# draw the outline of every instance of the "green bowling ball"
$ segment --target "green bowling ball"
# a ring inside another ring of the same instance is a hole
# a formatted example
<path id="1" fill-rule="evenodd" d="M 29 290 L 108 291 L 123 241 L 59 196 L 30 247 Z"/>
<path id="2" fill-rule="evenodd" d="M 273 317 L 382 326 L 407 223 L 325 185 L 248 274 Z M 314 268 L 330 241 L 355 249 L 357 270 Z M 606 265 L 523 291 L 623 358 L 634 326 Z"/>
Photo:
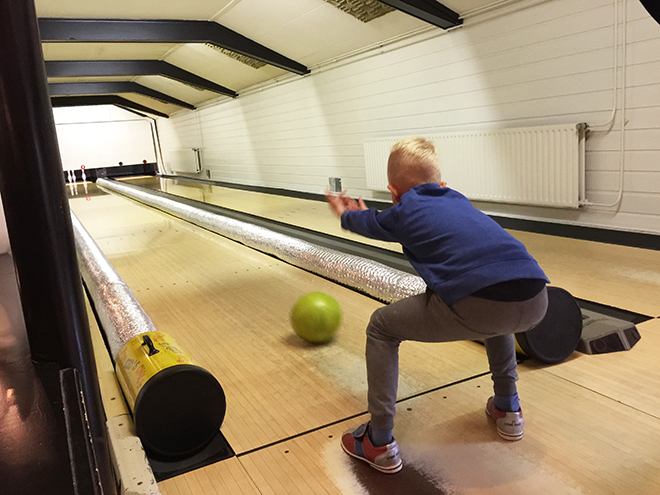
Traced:
<path id="1" fill-rule="evenodd" d="M 341 309 L 336 300 L 327 294 L 320 292 L 311 292 L 299 298 L 291 310 L 290 317 L 291 324 L 296 334 L 305 341 L 315 344 L 321 344 L 329 342 L 334 337 L 335 333 L 341 322 Z"/>

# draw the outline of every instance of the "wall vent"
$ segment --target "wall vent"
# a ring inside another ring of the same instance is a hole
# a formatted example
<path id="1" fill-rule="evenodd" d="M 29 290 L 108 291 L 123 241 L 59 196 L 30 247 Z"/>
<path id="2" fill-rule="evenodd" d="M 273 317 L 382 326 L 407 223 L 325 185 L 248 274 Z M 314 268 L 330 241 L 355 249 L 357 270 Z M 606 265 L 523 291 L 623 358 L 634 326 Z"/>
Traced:
<path id="1" fill-rule="evenodd" d="M 365 23 L 396 10 L 376 0 L 324 0 L 327 2 L 348 14 Z"/>
<path id="2" fill-rule="evenodd" d="M 238 61 L 255 69 L 259 69 L 267 64 L 251 57 L 245 56 L 224 48 L 219 47 L 210 43 L 206 43 L 206 46 L 214 49 Z"/>

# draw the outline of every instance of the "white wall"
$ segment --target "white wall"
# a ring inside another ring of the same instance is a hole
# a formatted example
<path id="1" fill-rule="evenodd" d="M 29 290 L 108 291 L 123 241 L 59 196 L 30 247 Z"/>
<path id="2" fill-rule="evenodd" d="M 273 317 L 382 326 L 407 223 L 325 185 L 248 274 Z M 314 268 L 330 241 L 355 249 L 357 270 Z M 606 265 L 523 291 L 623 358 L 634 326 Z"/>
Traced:
<path id="1" fill-rule="evenodd" d="M 88 169 L 118 166 L 120 161 L 124 165 L 142 164 L 144 159 L 149 163 L 156 162 L 156 156 L 150 120 L 112 106 L 101 105 L 85 107 L 57 108 L 53 109 L 63 170 L 78 170 L 83 164 Z"/>
<path id="2" fill-rule="evenodd" d="M 383 200 L 383 196 L 366 189 L 363 142 L 367 137 L 425 135 L 458 130 L 586 122 L 592 126 L 609 120 L 613 101 L 613 0 L 555 0 L 543 3 L 524 1 L 515 4 L 516 10 L 497 16 L 468 18 L 463 27 L 444 34 L 422 35 L 420 39 L 386 47 L 379 52 L 315 70 L 309 76 L 292 78 L 195 111 L 181 111 L 169 120 L 158 120 L 163 151 L 183 147 L 202 147 L 204 166 L 215 180 L 320 193 L 330 177 L 339 177 L 351 194 Z M 636 0 L 627 0 L 625 171 L 623 199 L 618 207 L 586 207 L 576 211 L 477 203 L 485 212 L 626 230 L 660 233 L 660 27 Z M 621 108 L 610 131 L 594 130 L 587 141 L 587 197 L 591 202 L 610 203 L 617 199 L 620 156 Z"/>
<path id="3" fill-rule="evenodd" d="M 184 151 L 192 152 L 192 149 L 201 149 L 201 162 L 203 167 L 208 170 L 209 166 L 206 163 L 206 152 L 212 153 L 212 150 L 206 150 L 203 145 L 200 123 L 200 118 L 198 112 L 187 112 L 179 115 L 175 120 L 175 123 L 161 118 L 157 122 L 160 137 L 163 162 L 162 167 L 165 173 L 170 174 L 175 174 L 187 167 L 176 167 L 175 163 L 181 163 L 180 156 Z M 210 167 L 216 167 L 216 160 Z"/>

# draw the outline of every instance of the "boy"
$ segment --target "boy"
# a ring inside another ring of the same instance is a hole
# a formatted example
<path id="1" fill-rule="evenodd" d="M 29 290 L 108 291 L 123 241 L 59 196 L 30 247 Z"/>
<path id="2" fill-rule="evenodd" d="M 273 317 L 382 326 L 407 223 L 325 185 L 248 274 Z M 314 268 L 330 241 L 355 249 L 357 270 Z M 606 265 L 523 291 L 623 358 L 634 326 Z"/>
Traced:
<path id="1" fill-rule="evenodd" d="M 547 309 L 546 276 L 537 263 L 527 252 L 524 246 L 486 215 L 475 209 L 465 197 L 442 183 L 437 154 L 433 144 L 421 138 L 407 138 L 395 144 L 388 159 L 388 186 L 394 206 L 381 212 L 367 207 L 360 197 L 358 203 L 345 194 L 335 195 L 326 192 L 327 201 L 339 217 L 343 228 L 370 238 L 401 243 L 406 257 L 428 286 L 426 294 L 412 296 L 375 310 L 367 329 L 366 359 L 367 365 L 369 422 L 344 433 L 341 446 L 349 454 L 386 473 L 397 473 L 402 467 L 396 440 L 392 437 L 398 382 L 398 348 L 401 341 L 444 342 L 463 340 L 484 340 L 494 385 L 494 395 L 487 401 L 486 412 L 496 423 L 499 435 L 506 440 L 519 440 L 523 434 L 523 419 L 516 388 L 517 374 L 514 333 L 527 331 L 542 321 Z"/>

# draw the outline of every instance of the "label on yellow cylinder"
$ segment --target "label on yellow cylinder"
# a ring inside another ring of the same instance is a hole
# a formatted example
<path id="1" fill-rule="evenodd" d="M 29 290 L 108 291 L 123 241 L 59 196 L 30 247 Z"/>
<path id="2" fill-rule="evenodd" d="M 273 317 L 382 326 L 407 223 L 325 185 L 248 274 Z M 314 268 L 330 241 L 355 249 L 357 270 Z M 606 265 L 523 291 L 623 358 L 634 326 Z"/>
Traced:
<path id="1" fill-rule="evenodd" d="M 151 378 L 163 369 L 182 364 L 194 364 L 191 356 L 177 345 L 168 334 L 161 332 L 146 332 L 135 337 L 125 344 L 116 359 L 116 375 L 131 410 L 134 411 L 135 402 L 140 391 Z"/>

